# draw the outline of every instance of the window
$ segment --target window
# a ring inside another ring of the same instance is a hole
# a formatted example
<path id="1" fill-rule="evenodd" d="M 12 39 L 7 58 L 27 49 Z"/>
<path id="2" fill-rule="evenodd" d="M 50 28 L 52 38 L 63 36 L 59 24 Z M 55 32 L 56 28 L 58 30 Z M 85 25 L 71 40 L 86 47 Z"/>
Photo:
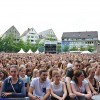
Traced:
<path id="1" fill-rule="evenodd" d="M 34 38 L 34 36 L 31 36 L 31 38 Z"/>
<path id="2" fill-rule="evenodd" d="M 37 38 L 37 36 L 34 37 Z"/>
<path id="3" fill-rule="evenodd" d="M 31 34 L 35 34 L 33 33 L 28 33 Z"/>
<path id="4" fill-rule="evenodd" d="M 34 42 L 34 40 L 31 40 L 31 42 Z"/>

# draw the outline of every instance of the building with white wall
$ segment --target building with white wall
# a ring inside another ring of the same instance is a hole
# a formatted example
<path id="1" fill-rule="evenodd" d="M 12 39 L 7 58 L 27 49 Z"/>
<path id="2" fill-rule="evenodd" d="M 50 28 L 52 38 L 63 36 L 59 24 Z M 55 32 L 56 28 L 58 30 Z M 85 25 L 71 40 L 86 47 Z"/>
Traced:
<path id="1" fill-rule="evenodd" d="M 35 28 L 28 28 L 21 36 L 21 38 L 25 43 L 28 39 L 29 40 L 31 44 L 35 44 L 36 42 L 39 38 L 38 34 L 37 33 L 34 29 Z"/>

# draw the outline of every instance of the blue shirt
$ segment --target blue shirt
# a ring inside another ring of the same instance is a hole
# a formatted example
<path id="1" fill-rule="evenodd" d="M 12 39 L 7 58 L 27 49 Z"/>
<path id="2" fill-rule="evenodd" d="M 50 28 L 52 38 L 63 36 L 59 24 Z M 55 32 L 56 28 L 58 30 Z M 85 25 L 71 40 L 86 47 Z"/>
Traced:
<path id="1" fill-rule="evenodd" d="M 16 84 L 13 84 L 11 85 L 11 78 L 7 78 L 4 80 L 3 87 L 2 87 L 2 92 L 12 92 L 12 95 L 7 97 L 14 97 L 14 98 L 17 98 L 17 97 L 25 97 L 26 94 L 26 91 L 25 91 L 25 85 L 24 82 L 21 79 L 18 79 L 17 83 Z M 12 86 L 13 85 L 13 87 Z M 14 89 L 13 88 L 14 87 Z M 14 91 L 15 90 L 15 91 Z"/>

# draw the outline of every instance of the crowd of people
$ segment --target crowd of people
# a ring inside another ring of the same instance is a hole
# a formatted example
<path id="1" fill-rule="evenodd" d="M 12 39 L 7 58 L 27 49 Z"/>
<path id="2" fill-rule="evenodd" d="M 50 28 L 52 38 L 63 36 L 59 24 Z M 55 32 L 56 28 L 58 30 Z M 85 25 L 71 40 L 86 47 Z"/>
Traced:
<path id="1" fill-rule="evenodd" d="M 27 54 L 7 53 L 0 53 L 0 97 L 3 98 L 20 98 L 29 97 L 30 100 L 91 100 L 91 98 L 95 95 L 100 95 L 100 54 L 76 54 L 72 53 L 56 54 Z"/>

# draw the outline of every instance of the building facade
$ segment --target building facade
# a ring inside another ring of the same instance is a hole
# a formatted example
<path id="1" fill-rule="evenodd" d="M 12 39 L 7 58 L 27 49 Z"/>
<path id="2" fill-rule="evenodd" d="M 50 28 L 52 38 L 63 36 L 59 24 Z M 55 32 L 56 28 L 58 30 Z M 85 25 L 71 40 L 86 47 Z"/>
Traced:
<path id="1" fill-rule="evenodd" d="M 36 42 L 39 38 L 38 34 L 37 33 L 34 29 L 35 28 L 28 28 L 21 36 L 21 38 L 25 43 L 28 39 L 29 40 L 31 44 L 35 44 Z"/>
<path id="2" fill-rule="evenodd" d="M 11 26 L 2 36 L 2 38 L 8 37 L 11 33 L 13 35 L 15 43 L 16 42 L 18 42 L 20 38 L 20 34 L 19 31 L 14 27 L 16 26 Z"/>
<path id="3" fill-rule="evenodd" d="M 62 36 L 62 48 L 64 48 L 64 46 L 68 46 L 70 48 L 76 47 L 79 48 L 82 46 L 82 47 L 86 47 L 90 45 L 90 46 L 94 46 L 97 50 L 98 40 L 98 32 L 96 31 L 88 31 L 84 32 L 64 32 Z"/>
<path id="4" fill-rule="evenodd" d="M 48 30 L 43 31 L 39 33 L 37 34 L 39 34 L 39 38 L 42 39 L 53 41 L 57 41 L 57 38 L 53 30 L 52 29 L 48 29 Z"/>

